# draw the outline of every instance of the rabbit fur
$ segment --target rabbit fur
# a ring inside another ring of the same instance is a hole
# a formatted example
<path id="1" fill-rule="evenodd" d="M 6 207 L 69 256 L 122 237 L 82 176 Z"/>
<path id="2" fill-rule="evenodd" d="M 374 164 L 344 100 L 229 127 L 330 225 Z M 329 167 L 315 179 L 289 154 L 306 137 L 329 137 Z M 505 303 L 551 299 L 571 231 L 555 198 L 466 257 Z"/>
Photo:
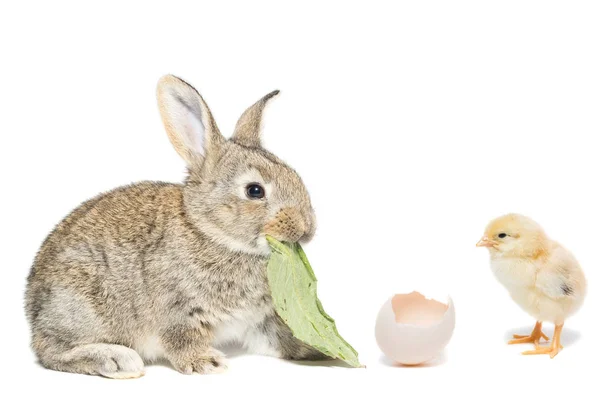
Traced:
<path id="1" fill-rule="evenodd" d="M 266 266 L 270 252 L 264 235 L 291 242 L 310 240 L 315 233 L 315 217 L 307 190 L 296 172 L 261 146 L 260 135 L 262 114 L 266 105 L 278 92 L 268 94 L 244 112 L 237 124 L 232 138 L 227 140 L 222 136 L 204 100 L 194 88 L 182 80 L 170 75 L 159 80 L 157 92 L 160 113 L 171 143 L 187 164 L 188 174 L 184 184 L 142 182 L 110 191 L 85 202 L 58 224 L 44 242 L 36 257 L 28 279 L 26 293 L 26 313 L 31 326 L 33 349 L 42 365 L 50 369 L 115 378 L 134 378 L 144 375 L 144 363 L 166 358 L 176 370 L 186 374 L 219 372 L 226 367 L 225 356 L 214 347 L 229 342 L 237 342 L 250 351 L 290 359 L 327 359 L 325 355 L 296 339 L 274 310 L 266 276 Z M 259 184 L 264 190 L 264 198 L 249 198 L 246 191 L 249 184 Z"/>

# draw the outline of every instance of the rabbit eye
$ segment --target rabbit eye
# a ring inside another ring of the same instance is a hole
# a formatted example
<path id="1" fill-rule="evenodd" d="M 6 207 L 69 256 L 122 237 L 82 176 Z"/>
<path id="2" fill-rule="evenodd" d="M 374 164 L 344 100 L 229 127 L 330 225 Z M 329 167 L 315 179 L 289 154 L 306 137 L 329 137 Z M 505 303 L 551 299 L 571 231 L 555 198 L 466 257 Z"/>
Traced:
<path id="1" fill-rule="evenodd" d="M 264 189 L 261 185 L 256 183 L 253 183 L 246 186 L 246 193 L 249 198 L 256 199 L 260 199 L 264 198 L 265 194 L 265 190 Z"/>
<path id="2" fill-rule="evenodd" d="M 501 233 L 497 236 L 500 238 L 504 238 L 508 235 L 505 233 Z"/>

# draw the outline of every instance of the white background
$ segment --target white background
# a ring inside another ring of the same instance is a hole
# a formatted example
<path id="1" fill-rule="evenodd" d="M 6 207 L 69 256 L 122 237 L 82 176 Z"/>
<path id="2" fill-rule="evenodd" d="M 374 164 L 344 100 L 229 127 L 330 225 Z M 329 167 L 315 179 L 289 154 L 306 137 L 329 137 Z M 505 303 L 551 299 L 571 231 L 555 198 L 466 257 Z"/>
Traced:
<path id="1" fill-rule="evenodd" d="M 563 1 L 311 2 L 216 2 L 113 3 L 3 2 L 0 8 L 0 61 L 1 285 L 1 392 L 50 398 L 146 398 L 168 395 L 195 399 L 313 397 L 321 394 L 389 398 L 480 395 L 507 398 L 594 398 L 598 356 L 600 254 L 598 250 L 600 211 L 598 139 L 600 127 L 600 12 L 598 2 Z M 302 365 L 244 354 L 231 358 L 229 371 L 219 376 L 183 376 L 166 366 L 150 366 L 142 380 L 120 381 L 48 371 L 37 365 L 29 347 L 29 334 L 22 307 L 25 279 L 38 246 L 53 226 L 77 204 L 101 191 L 139 180 L 182 181 L 185 166 L 170 146 L 159 118 L 154 96 L 156 80 L 165 73 L 175 73 L 195 85 L 205 97 L 223 132 L 229 134 L 242 110 L 276 87 L 283 93 L 268 110 L 264 134 L 266 146 L 298 170 L 310 191 L 319 222 L 318 234 L 306 250 L 319 279 L 319 294 L 326 309 L 337 321 L 339 331 L 357 348 L 366 369 Z M 489 219 L 508 212 L 526 213 L 542 224 L 550 235 L 575 252 L 589 279 L 589 296 L 581 311 L 565 323 L 564 350 L 555 358 L 519 355 L 531 346 L 507 346 L 506 341 L 512 333 L 528 333 L 535 322 L 515 305 L 489 271 L 487 251 L 474 247 Z M 439 360 L 423 368 L 394 367 L 382 358 L 373 337 L 374 321 L 380 306 L 391 294 L 416 289 L 450 293 L 456 305 L 457 323 L 454 337 Z"/>

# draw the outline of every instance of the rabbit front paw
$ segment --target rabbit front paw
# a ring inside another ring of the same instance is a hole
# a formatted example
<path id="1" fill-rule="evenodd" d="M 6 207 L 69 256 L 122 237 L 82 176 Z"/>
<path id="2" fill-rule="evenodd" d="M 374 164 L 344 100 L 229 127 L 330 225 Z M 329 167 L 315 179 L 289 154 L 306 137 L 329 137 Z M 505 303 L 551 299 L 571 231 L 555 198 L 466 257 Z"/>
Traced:
<path id="1" fill-rule="evenodd" d="M 227 368 L 227 363 L 224 354 L 214 349 L 208 349 L 204 352 L 183 355 L 171 360 L 173 367 L 180 372 L 188 375 L 193 373 L 208 374 L 223 373 Z"/>

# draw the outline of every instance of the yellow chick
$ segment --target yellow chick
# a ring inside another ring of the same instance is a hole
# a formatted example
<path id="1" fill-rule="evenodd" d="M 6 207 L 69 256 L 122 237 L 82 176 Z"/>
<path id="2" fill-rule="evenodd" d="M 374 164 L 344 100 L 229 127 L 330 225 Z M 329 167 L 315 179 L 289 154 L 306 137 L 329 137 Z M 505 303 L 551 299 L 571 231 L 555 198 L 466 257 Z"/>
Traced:
<path id="1" fill-rule="evenodd" d="M 586 290 L 585 276 L 578 262 L 568 250 L 547 236 L 541 226 L 529 218 L 518 214 L 509 214 L 491 221 L 487 227 L 484 235 L 477 244 L 478 247 L 487 247 L 490 253 L 492 271 L 496 277 L 506 288 L 514 301 L 537 321 L 532 333 L 527 336 L 516 335 L 508 344 L 533 343 L 537 349 L 522 354 L 549 354 L 552 359 L 562 348 L 560 337 L 565 319 L 577 311 L 584 299 Z M 549 339 L 542 331 L 542 321 L 555 323 L 554 336 L 549 347 L 539 346 L 540 338 Z"/>

